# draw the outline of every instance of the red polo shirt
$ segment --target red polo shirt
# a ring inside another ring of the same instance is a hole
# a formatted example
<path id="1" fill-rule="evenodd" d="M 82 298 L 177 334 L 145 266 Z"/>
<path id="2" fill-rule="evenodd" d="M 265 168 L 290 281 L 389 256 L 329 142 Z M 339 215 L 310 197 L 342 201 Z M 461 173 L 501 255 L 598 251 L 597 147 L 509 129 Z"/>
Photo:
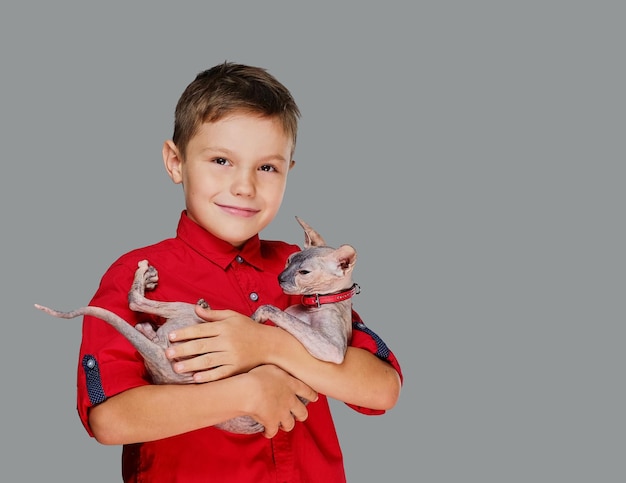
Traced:
<path id="1" fill-rule="evenodd" d="M 309 416 L 305 422 L 298 423 L 291 432 L 280 431 L 273 439 L 267 439 L 261 434 L 247 435 L 233 434 L 211 427 L 156 441 L 123 446 L 122 466 L 124 482 L 252 482 L 256 483 L 299 482 L 345 482 L 342 455 L 327 400 L 322 394 L 317 401 L 308 405 Z M 105 273 L 90 305 L 108 308 L 133 325 L 150 317 L 132 312 L 128 306 L 127 296 L 139 261 L 145 259 L 159 271 L 159 283 L 157 289 L 146 294 L 154 300 L 195 302 L 202 297 L 215 309 L 230 309 L 249 315 L 261 304 L 272 304 L 282 308 L 297 302 L 297 298 L 286 296 L 277 284 L 277 275 L 283 268 L 288 255 L 300 249 L 296 246 L 277 241 L 262 241 L 256 236 L 240 250 L 213 236 L 188 218 L 183 211 L 175 237 L 122 255 Z M 126 339 L 104 321 L 91 317 L 85 317 L 78 369 L 77 409 L 85 427 L 92 436 L 88 423 L 88 409 L 112 396 L 128 389 L 150 383 L 141 357 Z M 400 374 L 398 362 L 382 341 L 362 323 L 354 312 L 354 333 L 351 345 L 367 349 L 391 363 Z M 366 414 L 379 414 L 383 412 L 351 406 Z"/>

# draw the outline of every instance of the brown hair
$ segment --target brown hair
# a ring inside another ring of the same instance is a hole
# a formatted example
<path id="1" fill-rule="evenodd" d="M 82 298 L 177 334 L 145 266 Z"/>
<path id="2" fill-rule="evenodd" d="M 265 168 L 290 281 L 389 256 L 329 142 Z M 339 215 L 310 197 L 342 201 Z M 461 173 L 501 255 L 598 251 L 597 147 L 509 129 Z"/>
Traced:
<path id="1" fill-rule="evenodd" d="M 203 122 L 214 122 L 236 111 L 256 113 L 262 116 L 278 118 L 285 132 L 292 140 L 292 155 L 295 148 L 298 127 L 299 109 L 288 89 L 263 68 L 225 62 L 198 74 L 183 92 L 176 105 L 173 140 L 183 158 L 190 140 Z"/>

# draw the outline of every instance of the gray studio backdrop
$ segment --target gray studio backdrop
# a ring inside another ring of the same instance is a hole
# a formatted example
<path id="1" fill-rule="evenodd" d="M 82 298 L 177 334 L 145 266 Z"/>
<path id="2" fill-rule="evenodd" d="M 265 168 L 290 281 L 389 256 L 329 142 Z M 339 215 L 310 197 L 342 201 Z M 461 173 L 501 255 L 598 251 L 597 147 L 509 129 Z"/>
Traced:
<path id="1" fill-rule="evenodd" d="M 525 2 L 387 2 L 368 7 L 346 3 L 219 5 L 181 2 L 171 5 L 112 2 L 91 6 L 77 2 L 5 2 L 0 9 L 2 184 L 2 303 L 3 311 L 1 471 L 12 481 L 120 481 L 120 447 L 102 447 L 84 433 L 75 411 L 75 374 L 81 322 L 52 319 L 32 308 L 35 302 L 68 309 L 87 303 L 107 266 L 122 252 L 172 236 L 182 204 L 182 191 L 167 179 L 160 157 L 161 143 L 171 135 L 174 104 L 185 85 L 201 70 L 225 59 L 265 66 L 291 89 L 303 112 L 296 158 L 282 212 L 264 236 L 302 243 L 294 215 L 300 215 L 324 234 L 330 244 L 352 243 L 360 253 L 355 277 L 363 291 L 354 302 L 359 313 L 396 353 L 406 374 L 399 405 L 383 417 L 366 417 L 332 403 L 350 482 L 625 482 L 624 455 L 624 174 L 625 83 L 623 9 L 617 2 Z"/>

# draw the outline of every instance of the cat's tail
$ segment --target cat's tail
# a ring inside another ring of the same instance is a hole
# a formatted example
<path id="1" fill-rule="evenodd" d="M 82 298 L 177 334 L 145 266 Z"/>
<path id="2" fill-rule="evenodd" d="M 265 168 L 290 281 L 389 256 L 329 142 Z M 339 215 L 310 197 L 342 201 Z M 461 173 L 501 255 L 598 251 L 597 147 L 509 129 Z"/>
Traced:
<path id="1" fill-rule="evenodd" d="M 86 306 L 70 311 L 65 312 L 56 310 L 39 304 L 33 304 L 36 308 L 52 316 L 59 318 L 70 319 L 86 315 L 95 317 L 108 323 L 129 340 L 143 355 L 145 351 L 155 351 L 156 344 L 149 340 L 127 321 L 111 311 L 97 306 Z"/>
<path id="2" fill-rule="evenodd" d="M 85 315 L 93 316 L 108 322 L 119 330 L 118 325 L 124 324 L 130 326 L 125 320 L 108 310 L 99 307 L 91 306 L 86 306 L 70 311 L 65 312 L 56 310 L 39 304 L 34 304 L 35 308 L 55 317 L 69 319 Z"/>
<path id="3" fill-rule="evenodd" d="M 125 320 L 116 314 L 104 308 L 93 306 L 86 306 L 67 312 L 58 311 L 38 304 L 34 304 L 37 309 L 55 317 L 69 319 L 85 315 L 93 316 L 106 322 L 116 329 L 135 347 L 144 359 L 146 366 L 156 384 L 166 383 L 194 383 L 193 375 L 188 373 L 182 374 L 175 373 L 161 346 L 151 340 Z"/>

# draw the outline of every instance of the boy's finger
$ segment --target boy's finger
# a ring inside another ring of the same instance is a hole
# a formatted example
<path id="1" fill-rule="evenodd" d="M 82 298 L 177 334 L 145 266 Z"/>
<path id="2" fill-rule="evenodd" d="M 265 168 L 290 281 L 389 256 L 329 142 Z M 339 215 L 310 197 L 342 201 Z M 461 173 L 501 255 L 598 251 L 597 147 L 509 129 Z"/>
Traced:
<path id="1" fill-rule="evenodd" d="M 280 424 L 280 429 L 286 432 L 290 432 L 295 426 L 296 420 L 294 416 L 290 413 L 287 417 L 282 420 Z"/>
<path id="2" fill-rule="evenodd" d="M 314 402 L 318 400 L 318 394 L 316 391 L 309 387 L 305 385 L 305 389 L 301 391 L 298 391 L 298 396 L 303 399 L 305 399 L 309 401 Z"/>
<path id="3" fill-rule="evenodd" d="M 177 360 L 181 360 L 207 354 L 215 351 L 213 348 L 214 344 L 212 344 L 215 338 L 201 338 L 199 339 L 191 340 L 170 346 L 165 350 L 165 354 L 168 359 L 172 361 Z M 185 370 L 184 372 L 190 372 L 190 370 Z"/>
<path id="4" fill-rule="evenodd" d="M 300 404 L 292 409 L 291 412 L 292 415 L 295 420 L 302 422 L 306 420 L 308 416 L 308 411 L 305 405 L 304 404 Z"/>
<path id="5" fill-rule="evenodd" d="M 266 425 L 265 428 L 264 432 L 264 436 L 269 439 L 273 438 L 278 433 L 279 427 L 277 424 L 270 427 Z"/>
<path id="6" fill-rule="evenodd" d="M 195 354 L 195 352 L 192 354 L 188 354 L 184 360 L 177 361 L 173 365 L 174 371 L 180 374 L 194 372 L 192 373 L 197 373 L 200 371 L 210 371 L 225 366 L 225 370 L 232 370 L 232 366 L 226 363 L 226 358 L 223 353 L 217 352 Z M 202 376 L 195 374 L 199 376 L 194 378 L 195 382 L 207 382 L 211 376 L 207 376 L 207 380 L 203 380 Z"/>
<path id="7" fill-rule="evenodd" d="M 218 319 L 218 314 L 220 311 L 209 308 L 204 307 L 201 305 L 195 305 L 195 313 L 204 320 L 208 322 Z"/>
<path id="8" fill-rule="evenodd" d="M 202 383 L 211 382 L 229 377 L 235 374 L 234 373 L 231 366 L 222 365 L 209 370 L 207 370 L 193 373 L 193 378 L 195 383 Z"/>
<path id="9" fill-rule="evenodd" d="M 179 328 L 172 331 L 168 334 L 169 340 L 173 342 L 178 342 L 188 340 L 213 337 L 219 334 L 218 327 L 211 324 L 197 324 Z"/>
<path id="10" fill-rule="evenodd" d="M 212 322 L 216 321 L 223 320 L 233 315 L 233 311 L 229 310 L 221 310 L 206 308 L 201 305 L 195 305 L 195 313 L 206 322 Z"/>

